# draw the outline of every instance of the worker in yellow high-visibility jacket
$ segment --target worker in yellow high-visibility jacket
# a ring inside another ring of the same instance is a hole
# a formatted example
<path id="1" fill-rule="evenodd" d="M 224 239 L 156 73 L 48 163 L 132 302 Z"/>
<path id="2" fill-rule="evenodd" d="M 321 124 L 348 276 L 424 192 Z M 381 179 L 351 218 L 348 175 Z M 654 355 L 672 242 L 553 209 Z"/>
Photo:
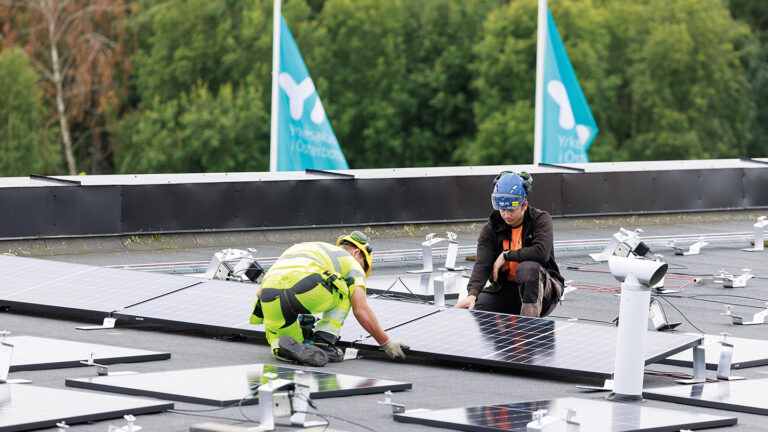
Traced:
<path id="1" fill-rule="evenodd" d="M 351 307 L 358 322 L 381 346 L 390 359 L 405 359 L 404 344 L 390 339 L 379 323 L 374 313 L 367 303 L 365 292 L 365 277 L 370 275 L 372 260 L 371 254 L 372 250 L 366 235 L 359 231 L 354 231 L 348 235 L 340 237 L 335 245 L 321 242 L 299 243 L 286 250 L 264 276 L 250 322 L 254 324 L 265 324 L 266 336 L 276 358 L 319 367 L 330 361 L 342 361 L 343 353 L 336 345 L 345 319 Z M 297 319 L 301 316 L 322 313 L 322 319 L 315 324 L 312 336 L 306 337 Z"/>

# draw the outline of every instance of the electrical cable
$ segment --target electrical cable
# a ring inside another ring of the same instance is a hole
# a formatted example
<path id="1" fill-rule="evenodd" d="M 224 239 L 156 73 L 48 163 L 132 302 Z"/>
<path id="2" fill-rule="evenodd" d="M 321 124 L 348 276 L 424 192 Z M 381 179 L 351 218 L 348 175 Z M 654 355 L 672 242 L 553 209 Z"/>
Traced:
<path id="1" fill-rule="evenodd" d="M 384 296 L 387 297 L 395 297 L 396 295 L 388 293 L 398 282 L 412 295 L 414 300 L 419 303 L 424 304 L 428 302 L 420 298 L 412 291 L 410 289 L 400 277 L 396 277 L 398 278 L 387 288 L 382 292 L 371 297 L 375 298 Z"/>
<path id="2" fill-rule="evenodd" d="M 768 300 L 754 297 L 737 295 L 725 294 L 696 294 L 698 295 L 694 295 L 686 297 L 685 298 L 711 297 L 728 297 L 739 298 L 758 301 L 764 302 L 768 302 Z"/>
<path id="3" fill-rule="evenodd" d="M 710 300 L 701 298 L 697 298 L 693 296 L 684 296 L 666 295 L 666 297 L 683 299 L 687 299 L 699 301 L 719 304 L 723 305 L 727 305 L 759 309 L 765 309 L 765 306 L 757 306 L 738 303 L 729 302 L 714 300 Z"/>
<path id="4" fill-rule="evenodd" d="M 654 296 L 664 300 L 678 312 L 685 320 L 687 322 L 695 329 L 700 333 L 704 334 L 705 332 L 700 329 L 689 320 L 686 315 L 681 312 L 671 301 L 664 296 Z"/>

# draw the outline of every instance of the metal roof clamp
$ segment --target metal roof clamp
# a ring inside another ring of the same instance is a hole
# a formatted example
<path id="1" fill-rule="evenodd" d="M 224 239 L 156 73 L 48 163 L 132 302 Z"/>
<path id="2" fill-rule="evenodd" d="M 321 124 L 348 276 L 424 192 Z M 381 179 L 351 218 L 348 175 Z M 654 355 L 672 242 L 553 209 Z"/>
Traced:
<path id="1" fill-rule="evenodd" d="M 544 409 L 533 412 L 533 420 L 526 425 L 526 432 L 574 432 L 580 430 L 580 425 L 576 420 L 576 411 L 569 408 L 566 413 L 566 417 L 564 418 L 548 414 L 547 410 Z"/>
<path id="2" fill-rule="evenodd" d="M 91 352 L 88 360 L 80 361 L 80 364 L 87 366 L 96 366 L 96 371 L 98 376 L 109 376 L 130 375 L 135 374 L 138 372 L 131 371 L 109 372 L 108 366 L 97 363 L 94 360 L 95 353 Z M 121 430 L 120 428 L 115 430 Z"/>
<path id="3" fill-rule="evenodd" d="M 750 274 L 751 269 L 747 268 L 741 269 L 744 273 L 738 276 L 731 274 L 726 273 L 721 270 L 722 282 L 724 288 L 737 288 L 746 287 L 748 280 L 755 276 Z"/>
<path id="4" fill-rule="evenodd" d="M 703 236 L 701 236 L 696 243 L 690 245 L 687 251 L 684 250 L 683 247 L 678 246 L 676 241 L 674 240 L 669 241 L 667 245 L 668 246 L 674 249 L 675 255 L 684 255 L 682 256 L 696 255 L 700 254 L 701 248 L 708 245 Z"/>
<path id="5" fill-rule="evenodd" d="M 724 332 L 720 334 L 723 336 L 722 341 L 718 342 L 721 346 L 720 356 L 716 375 L 717 379 L 729 381 L 746 379 L 744 377 L 734 376 L 730 376 L 730 373 L 733 355 L 734 345 L 726 341 L 728 334 Z"/>
<path id="6" fill-rule="evenodd" d="M 248 430 L 259 431 L 270 431 L 276 428 L 275 418 L 289 416 L 290 426 L 306 428 L 323 426 L 326 422 L 318 421 L 306 421 L 309 406 L 315 407 L 314 403 L 310 398 L 310 387 L 302 382 L 301 384 L 303 371 L 293 381 L 286 379 L 278 378 L 273 374 L 275 378 L 266 383 L 262 384 L 257 388 L 259 413 L 259 425 L 255 428 Z"/>
<path id="7" fill-rule="evenodd" d="M 136 419 L 134 415 L 129 414 L 124 416 L 123 415 L 124 420 L 128 423 L 122 427 L 117 427 L 110 424 L 108 428 L 108 432 L 136 432 L 142 429 L 142 427 L 134 424 Z"/>
<path id="8" fill-rule="evenodd" d="M 759 216 L 757 221 L 754 225 L 754 245 L 752 248 L 742 249 L 743 251 L 752 252 L 756 252 L 764 250 L 764 230 L 767 225 L 768 227 L 768 220 L 766 220 L 766 216 Z"/>
<path id="9" fill-rule="evenodd" d="M 440 307 L 445 307 L 445 299 L 446 291 L 454 292 L 458 293 L 462 286 L 462 279 L 465 268 L 462 266 L 457 267 L 456 262 L 458 251 L 457 235 L 452 232 L 446 232 L 449 243 L 445 266 L 446 267 L 440 268 L 441 272 L 440 276 L 436 277 L 433 284 L 434 296 L 434 305 Z"/>
<path id="10" fill-rule="evenodd" d="M 697 384 L 706 382 L 706 363 L 705 354 L 706 350 L 704 345 L 693 346 L 692 353 L 693 351 L 693 377 L 690 379 L 682 379 L 676 380 L 677 383 L 684 384 Z"/>
<path id="11" fill-rule="evenodd" d="M 725 305 L 726 312 L 720 314 L 732 318 L 732 324 L 739 325 L 757 325 L 764 324 L 768 315 L 768 302 L 766 302 L 766 309 L 763 310 L 753 315 L 753 319 L 750 321 L 745 321 L 743 316 L 733 314 L 731 305 Z"/>
<path id="12" fill-rule="evenodd" d="M 116 318 L 112 317 L 113 316 L 109 316 L 104 318 L 101 325 L 89 326 L 80 326 L 75 328 L 78 330 L 85 330 L 83 331 L 98 330 L 111 329 L 115 327 L 116 322 Z"/>
<path id="13" fill-rule="evenodd" d="M 393 395 L 392 391 L 388 390 L 384 392 L 385 398 L 383 401 L 377 401 L 378 404 L 386 405 L 390 405 L 393 414 L 406 413 L 405 406 L 402 404 L 397 404 L 393 402 Z M 421 411 L 420 409 L 415 411 Z"/>
<path id="14" fill-rule="evenodd" d="M 425 240 L 422 244 L 422 254 L 423 268 L 420 270 L 410 270 L 406 273 L 431 273 L 433 270 L 433 246 L 436 244 L 446 240 L 445 238 L 434 237 L 436 233 L 431 233 L 426 235 Z"/>

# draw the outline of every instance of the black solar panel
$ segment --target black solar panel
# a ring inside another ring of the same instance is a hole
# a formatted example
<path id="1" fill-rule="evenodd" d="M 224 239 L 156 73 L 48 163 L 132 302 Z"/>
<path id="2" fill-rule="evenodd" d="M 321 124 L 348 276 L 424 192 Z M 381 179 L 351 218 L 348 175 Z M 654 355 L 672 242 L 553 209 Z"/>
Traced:
<path id="1" fill-rule="evenodd" d="M 100 376 L 65 380 L 67 386 L 135 395 L 155 397 L 163 399 L 219 406 L 258 403 L 257 399 L 242 400 L 253 393 L 252 387 L 267 382 L 272 379 L 264 374 L 271 373 L 279 378 L 291 380 L 309 385 L 312 398 L 321 398 L 354 395 L 380 393 L 388 390 L 395 391 L 410 389 L 411 383 L 386 380 L 269 365 L 255 364 L 175 371 L 113 376 Z"/>
<path id="2" fill-rule="evenodd" d="M 88 360 L 92 358 L 94 362 L 101 364 L 107 364 L 161 360 L 170 359 L 170 353 L 119 347 L 97 344 L 28 336 L 14 336 L 6 338 L 6 342 L 14 346 L 10 371 L 22 371 L 37 370 L 83 366 L 80 362 Z"/>
<path id="3" fill-rule="evenodd" d="M 427 304 L 413 303 L 393 300 L 368 298 L 368 303 L 374 312 L 382 328 L 387 330 L 423 317 L 439 312 L 440 308 Z M 356 320 L 351 310 L 342 329 L 340 340 L 345 343 L 350 343 L 369 336 L 369 335 Z"/>
<path id="4" fill-rule="evenodd" d="M 154 322 L 169 323 L 187 327 L 234 331 L 238 333 L 264 335 L 264 325 L 252 325 L 248 323 L 256 296 L 257 286 L 253 284 L 221 281 L 207 281 L 199 285 L 128 308 L 113 315 L 117 318 Z M 439 311 L 436 307 L 430 305 L 395 301 L 382 299 L 368 298 L 368 301 L 384 330 Z M 369 334 L 362 329 L 351 310 L 341 333 L 341 341 L 349 343 Z"/>
<path id="5" fill-rule="evenodd" d="M 756 380 L 728 381 L 696 384 L 688 386 L 677 385 L 669 387 L 646 389 L 643 394 L 645 398 L 690 405 L 701 406 L 710 408 L 751 413 L 755 414 L 768 415 L 768 400 L 765 396 L 768 379 L 754 379 Z"/>
<path id="6" fill-rule="evenodd" d="M 194 278 L 153 273 L 86 266 L 82 265 L 0 255 L 0 304 L 20 304 L 47 309 L 65 309 L 106 314 L 125 307 L 199 283 L 199 279 Z"/>
<path id="7" fill-rule="evenodd" d="M 728 336 L 727 342 L 733 346 L 731 369 L 736 369 L 753 367 L 757 366 L 768 365 L 768 341 L 753 339 L 737 338 Z M 717 370 L 722 346 L 716 342 L 722 341 L 722 336 L 705 335 L 704 339 L 706 368 L 712 370 Z M 693 363 L 692 358 L 693 354 L 692 350 L 687 350 L 661 360 L 658 363 L 668 364 L 686 367 L 692 367 Z"/>
<path id="8" fill-rule="evenodd" d="M 393 415 L 397 422 L 414 423 L 459 430 L 484 431 L 505 431 L 526 432 L 528 423 L 533 421 L 535 411 L 545 409 L 549 415 L 565 419 L 571 409 L 580 431 L 601 432 L 610 432 L 633 431 L 675 432 L 682 429 L 716 427 L 732 425 L 737 423 L 737 418 L 682 412 L 678 410 L 661 409 L 632 404 L 571 398 L 451 409 L 410 412 Z"/>
<path id="9" fill-rule="evenodd" d="M 249 324 L 250 318 L 258 289 L 258 285 L 247 283 L 231 282 L 215 280 L 209 280 L 195 286 L 117 312 L 113 316 L 117 318 L 150 322 L 168 323 L 188 327 L 232 331 L 246 334 L 251 333 L 259 335 L 264 335 L 264 325 L 257 326 Z"/>
<path id="10" fill-rule="evenodd" d="M 162 401 L 121 396 L 95 394 L 86 392 L 39 387 L 25 384 L 0 384 L 0 431 L 21 431 L 55 427 L 58 422 L 65 422 L 71 424 L 118 418 L 128 414 L 137 415 L 160 412 L 173 408 L 173 403 Z"/>
<path id="11" fill-rule="evenodd" d="M 418 355 L 517 369 L 529 369 L 576 373 L 583 376 L 608 378 L 613 374 L 617 332 L 617 327 L 550 320 L 462 309 L 450 309 L 395 328 L 388 332 L 391 337 L 410 346 L 410 351 Z M 699 344 L 700 336 L 648 332 L 646 347 L 646 365 L 659 359 Z M 354 345 L 359 348 L 377 348 L 378 344 L 370 338 Z"/>

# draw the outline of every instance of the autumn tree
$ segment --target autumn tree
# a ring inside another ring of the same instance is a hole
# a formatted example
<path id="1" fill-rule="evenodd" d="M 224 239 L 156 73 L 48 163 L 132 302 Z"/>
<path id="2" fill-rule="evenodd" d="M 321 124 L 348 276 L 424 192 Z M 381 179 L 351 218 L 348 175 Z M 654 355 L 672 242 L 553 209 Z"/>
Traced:
<path id="1" fill-rule="evenodd" d="M 3 46 L 20 45 L 24 47 L 40 76 L 43 89 L 50 102 L 59 125 L 60 136 L 68 174 L 73 175 L 78 172 L 78 144 L 87 139 L 91 141 L 90 151 L 79 152 L 90 159 L 92 172 L 100 172 L 104 159 L 104 137 L 106 133 L 106 112 L 115 102 L 121 89 L 121 80 L 116 79 L 117 75 L 128 71 L 128 64 L 124 44 L 116 37 L 119 30 L 118 23 L 124 20 L 127 12 L 123 0 L 6 0 L 0 2 L 0 21 L 5 23 L 0 29 Z"/>

